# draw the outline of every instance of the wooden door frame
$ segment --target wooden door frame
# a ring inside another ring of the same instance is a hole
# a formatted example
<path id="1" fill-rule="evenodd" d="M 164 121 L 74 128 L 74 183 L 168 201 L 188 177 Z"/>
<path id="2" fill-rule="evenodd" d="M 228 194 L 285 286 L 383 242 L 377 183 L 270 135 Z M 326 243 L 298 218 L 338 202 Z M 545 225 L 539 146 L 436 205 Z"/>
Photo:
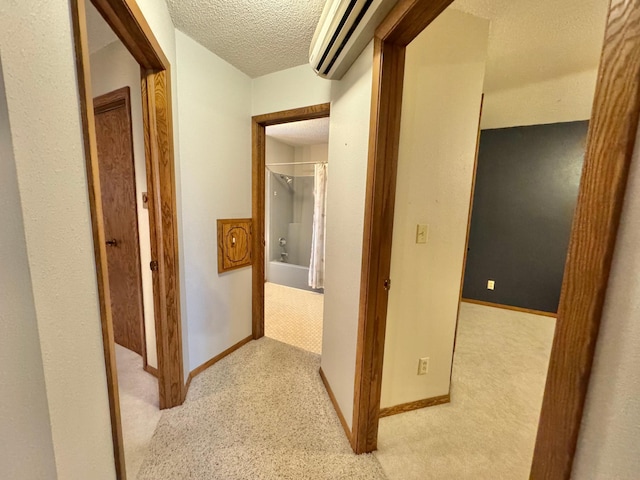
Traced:
<path id="1" fill-rule="evenodd" d="M 157 265 L 153 274 L 153 282 L 158 370 L 159 400 L 161 410 L 183 404 L 184 385 L 178 254 L 178 246 L 170 65 L 151 29 L 134 0 L 90 0 L 141 67 L 141 83 L 151 242 L 151 257 Z M 118 478 L 122 480 L 126 478 L 113 333 L 99 174 L 88 46 L 85 0 L 70 0 L 87 176 L 101 317 L 103 342 L 116 472 Z"/>
<path id="2" fill-rule="evenodd" d="M 142 271 L 140 247 L 140 239 L 138 215 L 136 175 L 135 160 L 133 140 L 133 130 L 131 108 L 130 87 L 126 86 L 93 98 L 94 116 L 101 113 L 117 108 L 122 107 L 125 109 L 129 123 L 128 127 L 130 135 L 130 150 L 132 154 L 131 160 L 132 164 L 134 191 L 134 203 L 136 224 L 135 237 L 135 248 L 137 252 L 138 261 L 136 267 L 137 282 L 139 285 L 139 294 L 137 300 L 139 315 L 141 322 L 140 326 L 141 334 L 141 355 L 143 359 L 143 369 L 149 371 L 146 343 L 146 334 L 144 309 L 142 291 L 143 291 L 142 278 Z"/>
<path id="3" fill-rule="evenodd" d="M 584 166 L 567 259 L 556 328 L 531 471 L 531 479 L 569 479 L 576 447 L 624 196 L 637 131 L 640 106 L 640 0 L 611 0 L 590 126 Z M 406 46 L 451 4 L 453 0 L 400 0 L 377 29 L 374 38 L 373 90 L 363 250 L 361 295 L 356 366 L 352 445 L 357 454 L 376 450 L 388 296 L 382 284 L 390 273 L 391 248 Z"/>
<path id="4" fill-rule="evenodd" d="M 253 230 L 252 243 L 253 257 L 252 280 L 252 327 L 253 339 L 256 340 L 264 336 L 264 294 L 265 272 L 265 201 L 266 135 L 265 131 L 267 126 L 330 117 L 330 103 L 316 105 L 261 115 L 252 117 L 252 208 Z"/>

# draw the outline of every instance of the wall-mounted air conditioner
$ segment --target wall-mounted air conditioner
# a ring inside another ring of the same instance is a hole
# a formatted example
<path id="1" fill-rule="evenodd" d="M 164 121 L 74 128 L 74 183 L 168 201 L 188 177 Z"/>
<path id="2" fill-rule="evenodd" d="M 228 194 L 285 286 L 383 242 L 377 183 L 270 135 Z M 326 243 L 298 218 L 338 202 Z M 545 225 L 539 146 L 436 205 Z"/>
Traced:
<path id="1" fill-rule="evenodd" d="M 330 79 L 339 79 L 343 76 L 373 37 L 375 29 L 395 4 L 398 0 L 327 0 L 311 44 L 310 53 L 310 63 L 315 72 L 320 76 Z"/>

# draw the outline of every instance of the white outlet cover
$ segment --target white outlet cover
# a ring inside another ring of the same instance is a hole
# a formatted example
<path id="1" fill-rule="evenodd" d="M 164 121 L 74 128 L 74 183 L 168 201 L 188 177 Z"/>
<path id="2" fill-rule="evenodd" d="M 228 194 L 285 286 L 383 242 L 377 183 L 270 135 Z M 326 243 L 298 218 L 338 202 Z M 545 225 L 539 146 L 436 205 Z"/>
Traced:
<path id="1" fill-rule="evenodd" d="M 488 280 L 487 285 L 487 289 L 492 290 L 496 289 L 495 288 L 495 281 L 493 280 Z"/>
<path id="2" fill-rule="evenodd" d="M 425 375 L 428 373 L 429 367 L 429 357 L 424 357 L 419 359 L 418 368 L 418 375 Z"/>

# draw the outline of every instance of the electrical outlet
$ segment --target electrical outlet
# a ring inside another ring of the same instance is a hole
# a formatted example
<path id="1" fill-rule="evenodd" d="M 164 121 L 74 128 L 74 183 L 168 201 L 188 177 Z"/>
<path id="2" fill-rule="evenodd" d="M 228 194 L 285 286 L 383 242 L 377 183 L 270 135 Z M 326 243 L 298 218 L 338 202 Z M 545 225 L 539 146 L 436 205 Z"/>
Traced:
<path id="1" fill-rule="evenodd" d="M 490 290 L 495 290 L 495 281 L 493 280 L 488 280 L 487 285 L 487 289 Z"/>
<path id="2" fill-rule="evenodd" d="M 429 367 L 429 357 L 424 357 L 419 359 L 418 370 L 418 375 L 425 375 L 428 373 Z"/>

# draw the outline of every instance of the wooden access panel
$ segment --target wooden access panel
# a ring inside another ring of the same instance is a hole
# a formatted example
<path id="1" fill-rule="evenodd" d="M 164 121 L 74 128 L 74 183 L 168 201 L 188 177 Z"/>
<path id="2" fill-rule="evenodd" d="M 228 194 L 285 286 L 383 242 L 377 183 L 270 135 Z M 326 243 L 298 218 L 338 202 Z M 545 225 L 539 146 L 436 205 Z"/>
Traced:
<path id="1" fill-rule="evenodd" d="M 217 221 L 218 251 L 218 272 L 220 273 L 252 265 L 252 219 L 220 219 Z"/>
<path id="2" fill-rule="evenodd" d="M 138 225 L 136 201 L 136 194 L 129 87 L 126 87 L 94 99 L 95 120 L 104 222 L 107 251 L 108 272 L 115 342 L 139 354 L 144 357 L 144 329 Z"/>

